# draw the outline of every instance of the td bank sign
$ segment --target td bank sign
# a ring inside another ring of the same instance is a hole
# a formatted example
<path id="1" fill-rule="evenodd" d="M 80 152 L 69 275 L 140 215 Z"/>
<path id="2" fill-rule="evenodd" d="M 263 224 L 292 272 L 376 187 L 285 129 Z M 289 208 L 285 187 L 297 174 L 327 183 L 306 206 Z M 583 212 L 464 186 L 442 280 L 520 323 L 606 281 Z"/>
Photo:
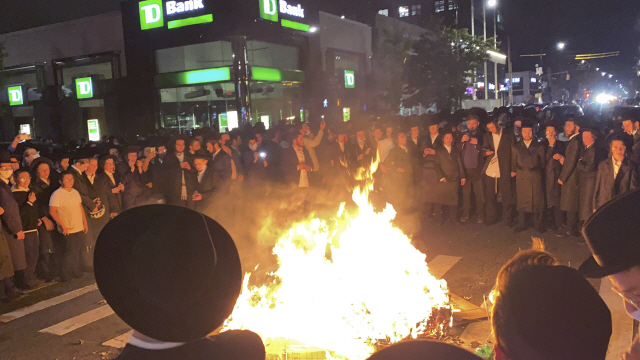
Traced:
<path id="1" fill-rule="evenodd" d="M 10 106 L 15 106 L 22 105 L 24 104 L 23 91 L 21 86 L 10 86 L 12 87 L 8 87 L 8 94 L 9 102 Z"/>
<path id="2" fill-rule="evenodd" d="M 305 9 L 299 4 L 292 4 L 284 0 L 259 0 L 260 8 L 260 17 L 266 20 L 276 22 L 280 22 L 281 26 L 303 31 L 310 31 L 310 25 L 298 22 L 305 19 Z"/>
<path id="3" fill-rule="evenodd" d="M 139 1 L 139 10 L 141 30 L 165 27 L 165 17 L 167 17 L 167 25 L 169 29 L 191 25 L 212 22 L 213 18 L 212 14 L 208 14 L 197 16 L 193 16 L 205 9 L 203 0 L 172 1 L 154 0 Z M 174 17 L 179 19 L 172 20 Z"/>

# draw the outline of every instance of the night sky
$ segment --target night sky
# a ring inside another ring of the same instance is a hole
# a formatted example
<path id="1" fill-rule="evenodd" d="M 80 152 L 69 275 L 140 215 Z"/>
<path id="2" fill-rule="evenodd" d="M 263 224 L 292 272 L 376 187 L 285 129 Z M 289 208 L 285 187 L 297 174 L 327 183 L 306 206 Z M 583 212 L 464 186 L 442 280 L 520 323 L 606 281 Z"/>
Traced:
<path id="1" fill-rule="evenodd" d="M 564 56 L 565 60 L 576 54 L 595 53 L 614 51 L 621 51 L 620 57 L 615 58 L 595 60 L 594 64 L 606 71 L 625 77 L 632 76 L 633 57 L 640 56 L 640 0 L 497 0 L 504 15 L 506 30 L 511 36 L 515 70 L 532 70 L 533 64 L 539 62 L 539 59 L 520 60 L 517 55 L 544 52 L 549 54 L 548 65 L 555 62 L 553 56 Z M 0 33 L 20 30 L 26 28 L 98 14 L 119 9 L 119 0 L 101 0 L 97 1 L 75 0 L 37 0 L 17 1 L 1 0 L 3 9 L 0 15 Z M 334 13 L 356 14 L 361 12 L 365 4 L 381 0 L 346 1 L 342 0 L 320 0 L 324 10 L 335 9 Z M 566 41 L 567 47 L 563 53 L 558 53 L 554 45 L 559 41 Z M 234 0 L 238 1 L 258 1 L 256 0 Z M 505 45 L 507 39 L 500 39 Z M 407 4 L 415 1 L 407 0 Z"/>

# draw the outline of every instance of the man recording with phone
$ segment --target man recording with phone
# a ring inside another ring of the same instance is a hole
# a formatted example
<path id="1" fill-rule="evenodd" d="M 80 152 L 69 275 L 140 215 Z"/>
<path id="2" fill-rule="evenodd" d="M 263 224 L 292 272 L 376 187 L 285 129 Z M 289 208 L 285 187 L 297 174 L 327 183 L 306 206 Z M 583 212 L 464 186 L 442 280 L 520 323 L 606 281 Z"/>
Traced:
<path id="1" fill-rule="evenodd" d="M 267 154 L 264 147 L 260 148 L 258 146 L 256 135 L 250 135 L 248 138 L 249 151 L 245 152 L 244 159 L 245 168 L 247 175 L 247 180 L 248 188 L 256 190 L 256 194 L 264 195 L 266 191 L 265 185 L 266 169 L 268 163 L 265 159 Z"/>

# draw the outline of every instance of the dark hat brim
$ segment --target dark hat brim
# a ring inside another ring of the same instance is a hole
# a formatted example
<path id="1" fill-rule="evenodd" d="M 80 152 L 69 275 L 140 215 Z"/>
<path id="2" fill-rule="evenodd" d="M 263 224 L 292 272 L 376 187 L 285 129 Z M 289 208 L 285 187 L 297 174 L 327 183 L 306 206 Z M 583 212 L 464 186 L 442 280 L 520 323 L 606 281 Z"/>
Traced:
<path id="1" fill-rule="evenodd" d="M 601 278 L 621 272 L 629 269 L 638 264 L 617 264 L 616 266 L 608 267 L 601 267 L 597 262 L 593 256 L 591 256 L 580 265 L 579 270 L 585 277 L 594 279 Z"/>
<path id="2" fill-rule="evenodd" d="M 188 342 L 204 337 L 223 324 L 232 312 L 242 287 L 242 269 L 237 249 L 231 237 L 222 226 L 207 216 L 186 208 L 168 205 L 147 205 L 125 211 L 107 224 L 97 239 L 94 258 L 94 268 L 95 278 L 101 294 L 117 315 L 132 328 L 154 339 L 171 342 Z"/>

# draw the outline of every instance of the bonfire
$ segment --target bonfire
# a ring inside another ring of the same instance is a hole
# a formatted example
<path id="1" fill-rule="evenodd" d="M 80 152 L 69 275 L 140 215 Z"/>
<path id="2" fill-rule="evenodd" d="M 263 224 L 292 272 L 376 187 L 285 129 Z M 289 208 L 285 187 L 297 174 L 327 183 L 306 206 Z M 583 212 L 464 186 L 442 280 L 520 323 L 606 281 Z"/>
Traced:
<path id="1" fill-rule="evenodd" d="M 381 211 L 375 211 L 368 197 L 374 188 L 372 176 L 378 165 L 374 162 L 369 169 L 361 168 L 355 176 L 356 184 L 352 190 L 352 198 L 359 210 L 353 214 L 346 211 L 344 202 L 335 217 L 327 219 L 313 218 L 294 224 L 277 242 L 272 251 L 278 260 L 278 269 L 269 274 L 270 283 L 254 286 L 250 285 L 251 273 L 245 274 L 243 288 L 232 315 L 226 322 L 224 330 L 245 329 L 258 333 L 265 343 L 269 359 L 341 359 L 356 360 L 365 359 L 379 348 L 407 339 L 444 336 L 451 323 L 451 310 L 446 282 L 435 278 L 429 272 L 425 255 L 413 246 L 410 238 L 392 224 L 396 214 L 390 203 Z"/>

